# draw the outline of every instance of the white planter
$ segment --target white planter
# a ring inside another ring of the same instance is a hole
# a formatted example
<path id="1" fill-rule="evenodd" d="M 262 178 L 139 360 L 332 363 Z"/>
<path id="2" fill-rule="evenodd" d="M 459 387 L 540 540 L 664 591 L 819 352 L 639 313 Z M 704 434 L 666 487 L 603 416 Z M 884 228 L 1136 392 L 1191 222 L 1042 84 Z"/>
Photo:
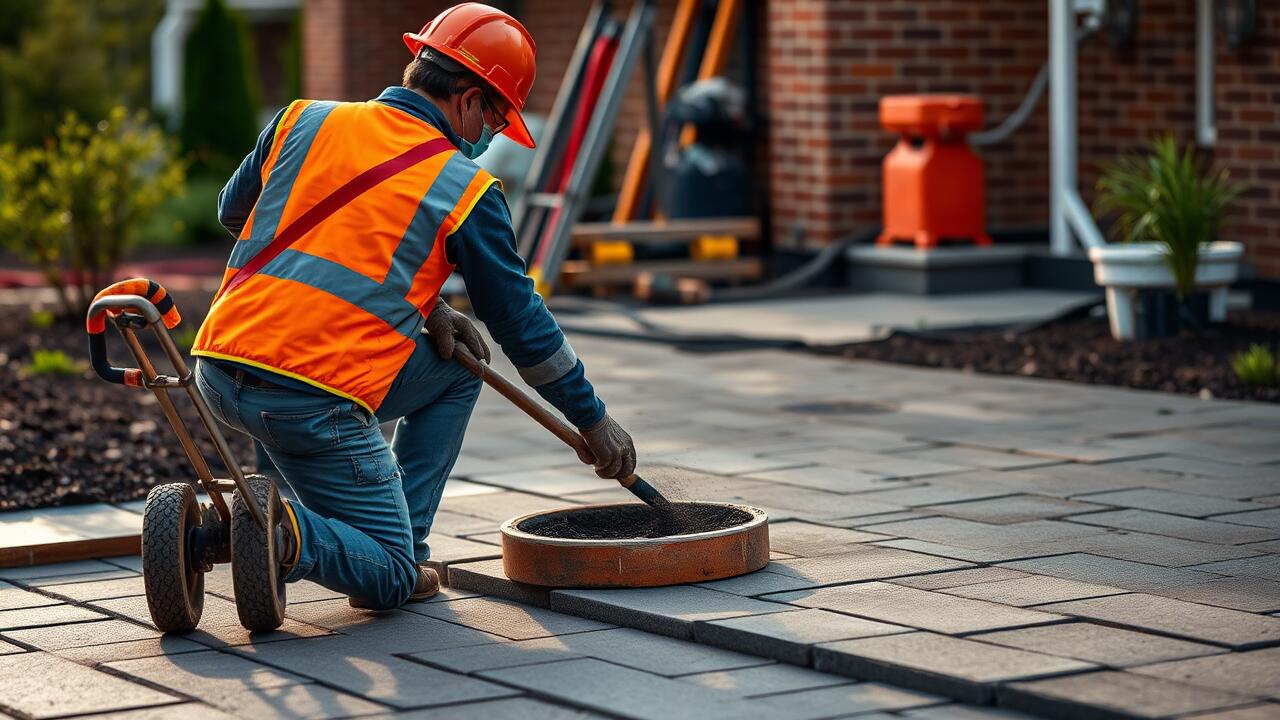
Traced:
<path id="1" fill-rule="evenodd" d="M 1132 339 L 1134 335 L 1134 296 L 1138 290 L 1156 288 L 1172 290 L 1175 286 L 1173 275 L 1165 261 L 1167 250 L 1164 245 L 1156 243 L 1131 243 L 1089 248 L 1089 258 L 1094 263 L 1095 281 L 1105 289 L 1112 336 L 1118 339 Z M 1196 288 L 1210 291 L 1209 312 L 1211 322 L 1225 321 L 1228 286 L 1237 279 L 1244 248 L 1240 242 L 1218 241 L 1201 246 L 1196 274 Z"/>

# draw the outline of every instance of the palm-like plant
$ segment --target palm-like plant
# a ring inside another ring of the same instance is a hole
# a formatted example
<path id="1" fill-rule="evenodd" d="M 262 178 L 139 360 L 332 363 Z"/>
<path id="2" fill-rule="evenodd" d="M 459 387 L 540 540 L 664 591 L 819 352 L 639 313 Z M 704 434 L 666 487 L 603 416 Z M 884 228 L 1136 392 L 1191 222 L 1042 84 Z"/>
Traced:
<path id="1" fill-rule="evenodd" d="M 1170 134 L 1153 138 L 1147 154 L 1125 156 L 1106 167 L 1096 187 L 1098 211 L 1114 214 L 1124 242 L 1158 242 L 1166 247 L 1165 259 L 1174 277 L 1176 293 L 1180 301 L 1194 289 L 1200 246 L 1215 239 L 1222 219 L 1243 189 L 1242 185 L 1230 181 L 1227 170 L 1206 168 L 1196 157 L 1194 148 L 1189 144 L 1181 150 Z"/>

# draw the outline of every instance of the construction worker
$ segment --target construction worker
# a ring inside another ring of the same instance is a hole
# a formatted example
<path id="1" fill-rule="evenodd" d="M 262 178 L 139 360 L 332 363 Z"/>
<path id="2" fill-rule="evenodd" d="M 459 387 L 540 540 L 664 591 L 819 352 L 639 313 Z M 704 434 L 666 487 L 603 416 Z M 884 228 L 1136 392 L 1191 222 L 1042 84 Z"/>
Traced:
<path id="1" fill-rule="evenodd" d="M 473 162 L 499 133 L 530 149 L 534 144 L 521 113 L 535 75 L 535 41 L 512 16 L 480 3 L 463 3 L 445 11 L 417 32 L 403 35 L 413 58 L 403 73 L 403 87 L 391 87 L 369 102 L 294 101 L 275 117 L 218 197 L 219 221 L 237 238 L 223 282 L 194 344 L 198 387 L 221 422 L 251 435 L 301 502 L 286 502 L 276 537 L 286 581 L 309 579 L 350 596 L 352 606 L 386 610 L 436 593 L 438 574 L 422 565 L 429 555 L 427 538 L 481 383 L 451 358 L 458 341 L 487 363 L 490 351 L 470 321 L 439 298 L 440 287 L 455 269 L 464 278 L 474 310 L 525 380 L 582 432 L 600 477 L 622 479 L 634 472 L 635 451 L 631 438 L 605 411 L 572 348 L 526 276 L 501 188 L 495 179 Z M 386 442 L 378 424 L 398 418 L 393 440 Z"/>

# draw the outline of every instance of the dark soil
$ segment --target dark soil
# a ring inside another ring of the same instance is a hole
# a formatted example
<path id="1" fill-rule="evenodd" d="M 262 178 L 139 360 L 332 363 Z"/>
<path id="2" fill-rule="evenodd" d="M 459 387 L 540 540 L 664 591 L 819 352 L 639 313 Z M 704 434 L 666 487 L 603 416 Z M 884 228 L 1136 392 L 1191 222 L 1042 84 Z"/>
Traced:
<path id="1" fill-rule="evenodd" d="M 1280 387 L 1248 386 L 1237 379 L 1232 368 L 1232 357 L 1258 343 L 1280 352 L 1280 313 L 1245 312 L 1229 314 L 1228 321 L 1197 334 L 1143 341 L 1123 342 L 1111 339 L 1106 315 L 1082 313 L 1023 332 L 993 331 L 934 333 L 899 333 L 883 340 L 825 349 L 845 357 L 963 370 L 971 372 L 1018 375 L 1232 399 L 1280 402 Z"/>
<path id="2" fill-rule="evenodd" d="M 28 312 L 21 308 L 6 308 L 0 314 L 0 511 L 102 501 L 126 501 L 145 497 L 152 486 L 165 482 L 194 481 L 195 474 L 151 391 L 106 383 L 88 369 L 87 341 L 82 319 L 60 321 L 51 328 L 33 328 Z M 74 376 L 32 375 L 25 370 L 35 350 L 61 350 L 85 366 Z M 193 337 L 211 298 L 202 293 L 174 294 L 184 320 L 174 332 L 175 338 Z M 217 476 L 222 468 L 184 390 L 171 395 Z M 229 430 L 225 432 L 238 463 L 252 471 L 253 453 L 249 438 Z M 113 328 L 107 329 L 110 358 L 116 366 L 135 366 L 132 356 Z M 139 335 L 160 373 L 173 374 L 149 329 Z"/>
<path id="3" fill-rule="evenodd" d="M 521 531 L 547 538 L 612 540 L 667 537 L 672 535 L 715 531 L 750 522 L 752 516 L 744 510 L 728 506 L 707 503 L 675 502 L 673 506 L 679 518 L 680 528 L 669 527 L 670 519 L 646 505 L 638 503 L 560 511 L 529 518 L 517 526 Z"/>

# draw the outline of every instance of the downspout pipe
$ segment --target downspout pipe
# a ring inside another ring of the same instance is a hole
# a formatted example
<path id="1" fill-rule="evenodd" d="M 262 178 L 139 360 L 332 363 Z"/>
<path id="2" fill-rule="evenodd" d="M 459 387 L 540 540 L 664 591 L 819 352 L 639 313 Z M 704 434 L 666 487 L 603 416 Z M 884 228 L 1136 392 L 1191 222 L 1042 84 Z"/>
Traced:
<path id="1" fill-rule="evenodd" d="M 1215 113 L 1215 21 L 1214 0 L 1198 0 L 1196 34 L 1196 135 L 1197 145 L 1202 148 L 1213 148 L 1216 144 L 1217 135 Z"/>

